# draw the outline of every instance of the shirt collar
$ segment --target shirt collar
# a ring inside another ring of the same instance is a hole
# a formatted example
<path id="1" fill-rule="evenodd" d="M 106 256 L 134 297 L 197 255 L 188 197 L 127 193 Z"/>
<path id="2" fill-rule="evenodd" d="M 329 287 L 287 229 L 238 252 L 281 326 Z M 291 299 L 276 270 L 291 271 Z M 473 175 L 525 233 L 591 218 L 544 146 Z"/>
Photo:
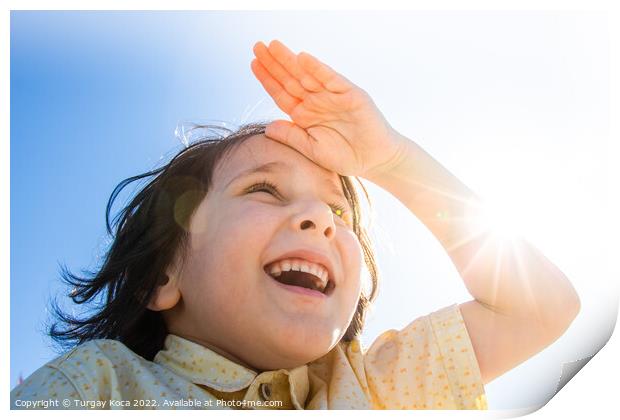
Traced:
<path id="1" fill-rule="evenodd" d="M 167 368 L 196 384 L 205 385 L 218 391 L 229 392 L 239 391 L 251 385 L 256 380 L 266 380 L 284 375 L 288 376 L 288 380 L 292 403 L 297 408 L 303 408 L 309 389 L 307 364 L 289 370 L 283 369 L 258 373 L 234 362 L 201 345 L 176 335 L 168 334 L 164 342 L 164 348 L 155 355 L 154 362 Z"/>
<path id="2" fill-rule="evenodd" d="M 164 342 L 164 348 L 157 353 L 154 359 L 155 363 L 162 365 L 194 383 L 208 386 L 218 390 L 228 392 L 237 391 L 250 385 L 257 375 L 256 372 L 236 363 L 201 345 L 176 335 L 168 334 Z"/>

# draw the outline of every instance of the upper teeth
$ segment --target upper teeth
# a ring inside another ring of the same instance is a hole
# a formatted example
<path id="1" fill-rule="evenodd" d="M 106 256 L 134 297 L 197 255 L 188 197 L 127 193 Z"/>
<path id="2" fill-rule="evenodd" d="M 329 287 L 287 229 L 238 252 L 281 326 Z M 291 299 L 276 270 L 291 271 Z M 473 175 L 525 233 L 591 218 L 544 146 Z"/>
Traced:
<path id="1" fill-rule="evenodd" d="M 299 259 L 287 259 L 272 263 L 268 269 L 271 275 L 278 276 L 284 271 L 301 271 L 312 274 L 320 279 L 323 287 L 327 286 L 328 278 L 328 271 L 322 265 Z"/>

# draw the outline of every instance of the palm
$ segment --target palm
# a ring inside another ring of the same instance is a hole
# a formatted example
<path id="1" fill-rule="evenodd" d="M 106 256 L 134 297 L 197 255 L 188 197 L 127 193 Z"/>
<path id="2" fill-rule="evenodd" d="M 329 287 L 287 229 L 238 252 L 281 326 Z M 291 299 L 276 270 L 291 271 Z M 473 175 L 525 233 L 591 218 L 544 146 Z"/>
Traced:
<path id="1" fill-rule="evenodd" d="M 267 127 L 266 135 L 295 148 L 320 166 L 344 175 L 363 176 L 391 162 L 400 149 L 394 141 L 394 132 L 366 92 L 315 58 L 306 53 L 294 54 L 278 41 L 273 41 L 268 48 L 260 42 L 255 45 L 254 51 L 258 59 L 252 61 L 252 71 L 279 107 L 290 116 L 292 122 L 281 120 L 276 121 Z"/>

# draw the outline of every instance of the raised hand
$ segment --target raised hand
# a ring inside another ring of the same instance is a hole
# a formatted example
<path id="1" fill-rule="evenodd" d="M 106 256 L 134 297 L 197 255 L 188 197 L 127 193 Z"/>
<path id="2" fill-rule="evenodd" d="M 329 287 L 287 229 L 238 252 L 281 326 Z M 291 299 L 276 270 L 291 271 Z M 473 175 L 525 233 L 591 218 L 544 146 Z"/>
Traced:
<path id="1" fill-rule="evenodd" d="M 390 170 L 404 155 L 405 139 L 392 128 L 366 92 L 308 53 L 295 54 L 279 41 L 275 40 L 267 46 L 261 42 L 256 43 L 253 50 L 256 57 L 250 65 L 253 73 L 280 109 L 290 116 L 292 121 L 276 120 L 266 128 L 266 136 L 294 148 L 318 165 L 342 175 L 359 176 L 369 179 Z"/>

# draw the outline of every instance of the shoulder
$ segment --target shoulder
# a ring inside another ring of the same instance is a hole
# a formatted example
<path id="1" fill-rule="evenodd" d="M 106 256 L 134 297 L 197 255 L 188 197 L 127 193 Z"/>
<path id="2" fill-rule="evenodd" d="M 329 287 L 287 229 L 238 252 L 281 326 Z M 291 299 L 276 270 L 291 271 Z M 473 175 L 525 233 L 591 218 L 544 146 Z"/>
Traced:
<path id="1" fill-rule="evenodd" d="M 393 403 L 395 407 L 404 406 L 412 408 L 461 409 L 467 408 L 480 409 L 487 408 L 480 371 L 466 327 L 457 304 L 453 304 L 417 318 L 402 329 L 386 331 L 377 338 L 364 355 L 364 365 L 370 386 L 386 401 Z M 435 395 L 426 402 L 424 395 Z"/>
<path id="2" fill-rule="evenodd" d="M 116 382 L 116 377 L 121 371 L 132 369 L 136 364 L 149 363 L 119 341 L 107 339 L 96 339 L 81 344 L 48 362 L 37 370 L 11 392 L 12 405 L 15 405 L 17 400 L 41 400 L 47 398 L 59 398 L 80 399 L 86 401 L 97 400 L 110 394 L 112 384 Z"/>
<path id="3" fill-rule="evenodd" d="M 403 352 L 412 353 L 409 349 L 423 356 L 428 356 L 431 344 L 440 346 L 455 339 L 463 339 L 462 333 L 467 333 L 457 303 L 417 318 L 400 330 L 391 329 L 384 332 L 371 344 L 365 357 L 388 362 L 394 356 Z M 400 347 L 405 343 L 406 347 Z"/>
<path id="4" fill-rule="evenodd" d="M 107 386 L 119 376 L 123 376 L 138 369 L 139 366 L 149 366 L 153 364 L 134 352 L 120 341 L 108 339 L 96 339 L 84 343 L 52 361 L 49 365 L 65 373 L 73 380 L 79 383 L 81 387 L 86 389 L 96 386 Z"/>
<path id="5" fill-rule="evenodd" d="M 68 376 L 61 371 L 53 367 L 49 364 L 45 364 L 39 368 L 13 389 L 10 394 L 11 405 L 11 409 L 42 409 L 47 407 L 37 406 L 43 401 L 51 399 L 65 399 L 63 398 L 77 399 L 84 398 L 78 389 Z"/>
<path id="6" fill-rule="evenodd" d="M 62 371 L 69 372 L 79 371 L 80 372 L 87 372 L 90 370 L 98 371 L 106 367 L 117 368 L 119 364 L 124 364 L 142 359 L 121 342 L 109 339 L 96 339 L 81 344 L 68 351 L 55 359 L 47 363 L 47 365 Z"/>

